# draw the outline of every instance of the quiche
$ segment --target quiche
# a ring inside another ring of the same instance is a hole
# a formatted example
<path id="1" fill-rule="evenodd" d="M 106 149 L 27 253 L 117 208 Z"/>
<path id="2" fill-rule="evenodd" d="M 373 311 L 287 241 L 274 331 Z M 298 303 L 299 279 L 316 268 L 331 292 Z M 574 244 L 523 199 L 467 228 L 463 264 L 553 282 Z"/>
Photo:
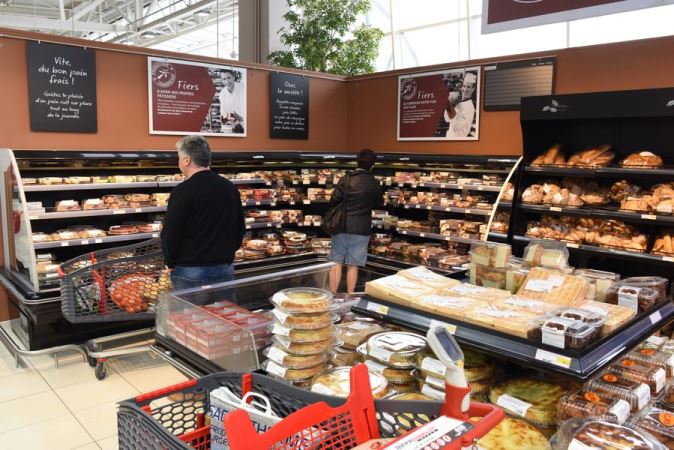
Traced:
<path id="1" fill-rule="evenodd" d="M 330 292 L 322 289 L 314 288 L 288 288 L 280 291 L 273 295 L 271 300 L 274 305 L 285 312 L 293 314 L 319 313 L 330 311 L 333 306 L 333 297 Z"/>
<path id="2" fill-rule="evenodd" d="M 398 368 L 413 368 L 415 355 L 427 349 L 427 342 L 425 338 L 419 335 L 408 332 L 385 332 L 372 336 L 368 339 L 366 347 L 368 356 L 372 358 Z"/>
<path id="3" fill-rule="evenodd" d="M 277 308 L 273 308 L 272 313 L 273 315 L 278 322 L 287 327 L 299 330 L 313 330 L 327 327 L 333 325 L 333 319 L 331 313 L 324 313 L 308 315 L 296 315 L 288 314 Z"/>
<path id="4" fill-rule="evenodd" d="M 318 375 L 312 380 L 311 391 L 323 394 L 341 397 L 348 397 L 350 390 L 350 371 L 351 367 L 339 367 L 341 368 L 332 369 Z M 369 372 L 369 379 L 372 393 L 375 398 L 382 398 L 387 392 L 388 382 L 382 375 Z"/>
<path id="5" fill-rule="evenodd" d="M 275 321 L 271 329 L 271 334 L 288 337 L 292 343 L 308 343 L 328 340 L 334 336 L 334 327 L 331 325 L 324 328 L 312 330 L 299 330 L 287 327 Z"/>
<path id="6" fill-rule="evenodd" d="M 418 401 L 434 401 L 434 399 L 423 394 L 419 392 L 409 392 L 405 393 L 402 393 L 389 398 L 391 400 L 397 400 Z"/>
<path id="7" fill-rule="evenodd" d="M 478 448 L 485 450 L 548 450 L 551 448 L 547 438 L 533 426 L 521 420 L 506 417 L 493 429 L 478 441 Z"/>
<path id="8" fill-rule="evenodd" d="M 566 392 L 560 385 L 534 379 L 516 378 L 494 386 L 490 391 L 489 398 L 491 402 L 502 407 L 509 413 L 518 415 L 529 421 L 542 426 L 550 426 L 555 424 L 556 409 L 559 401 Z"/>

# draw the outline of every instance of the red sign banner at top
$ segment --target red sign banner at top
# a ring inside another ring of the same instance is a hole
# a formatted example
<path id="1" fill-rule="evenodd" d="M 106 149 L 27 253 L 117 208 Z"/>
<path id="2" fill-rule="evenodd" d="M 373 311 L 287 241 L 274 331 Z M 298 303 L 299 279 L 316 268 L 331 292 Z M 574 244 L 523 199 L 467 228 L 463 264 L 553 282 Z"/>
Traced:
<path id="1" fill-rule="evenodd" d="M 483 0 L 483 10 L 482 33 L 488 33 L 542 25 L 622 12 L 673 3 L 673 0 Z"/>

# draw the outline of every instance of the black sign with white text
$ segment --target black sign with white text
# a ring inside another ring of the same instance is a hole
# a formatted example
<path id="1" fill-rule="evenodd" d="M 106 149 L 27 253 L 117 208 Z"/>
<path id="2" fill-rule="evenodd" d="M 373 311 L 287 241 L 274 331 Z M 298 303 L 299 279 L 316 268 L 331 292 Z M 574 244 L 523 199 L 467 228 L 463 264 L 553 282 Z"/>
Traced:
<path id="1" fill-rule="evenodd" d="M 280 73 L 271 73 L 270 138 L 299 139 L 308 139 L 309 119 L 309 80 L 302 76 Z"/>
<path id="2" fill-rule="evenodd" d="M 49 131 L 97 133 L 96 74 L 95 50 L 79 47 L 35 42 L 29 41 L 27 45 L 30 123 L 32 131 Z"/>

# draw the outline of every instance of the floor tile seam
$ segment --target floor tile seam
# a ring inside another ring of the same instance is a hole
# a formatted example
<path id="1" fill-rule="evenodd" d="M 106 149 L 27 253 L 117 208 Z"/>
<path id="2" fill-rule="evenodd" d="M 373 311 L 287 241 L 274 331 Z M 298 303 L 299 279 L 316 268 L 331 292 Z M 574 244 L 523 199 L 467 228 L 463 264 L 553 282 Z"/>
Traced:
<path id="1" fill-rule="evenodd" d="M 0 432 L 0 439 L 4 435 L 19 430 L 43 423 L 48 421 L 66 417 L 73 414 L 68 411 L 60 415 L 39 420 L 34 422 L 10 429 Z M 84 445 L 86 444 L 81 444 Z"/>

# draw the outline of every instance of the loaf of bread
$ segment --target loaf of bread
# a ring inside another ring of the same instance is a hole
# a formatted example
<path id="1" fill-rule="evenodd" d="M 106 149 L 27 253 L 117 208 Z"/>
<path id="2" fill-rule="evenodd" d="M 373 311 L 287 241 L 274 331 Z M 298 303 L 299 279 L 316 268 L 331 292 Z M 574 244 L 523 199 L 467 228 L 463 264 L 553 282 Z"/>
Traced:
<path id="1" fill-rule="evenodd" d="M 611 150 L 611 145 L 606 144 L 587 149 L 579 152 L 571 156 L 566 164 L 571 167 L 602 167 L 608 165 L 616 155 Z"/>
<path id="2" fill-rule="evenodd" d="M 652 250 L 652 252 L 656 254 L 667 255 L 674 255 L 674 231 L 670 230 L 662 233 L 655 241 Z"/>
<path id="3" fill-rule="evenodd" d="M 661 157 L 649 151 L 640 151 L 642 152 L 637 152 L 630 155 L 620 162 L 621 166 L 626 167 L 650 167 L 654 168 L 663 166 L 663 161 Z"/>
<path id="4" fill-rule="evenodd" d="M 532 166 L 557 165 L 564 165 L 565 163 L 564 155 L 561 152 L 562 146 L 558 144 L 554 144 L 553 146 L 549 148 L 546 152 L 534 159 L 531 163 Z"/>

